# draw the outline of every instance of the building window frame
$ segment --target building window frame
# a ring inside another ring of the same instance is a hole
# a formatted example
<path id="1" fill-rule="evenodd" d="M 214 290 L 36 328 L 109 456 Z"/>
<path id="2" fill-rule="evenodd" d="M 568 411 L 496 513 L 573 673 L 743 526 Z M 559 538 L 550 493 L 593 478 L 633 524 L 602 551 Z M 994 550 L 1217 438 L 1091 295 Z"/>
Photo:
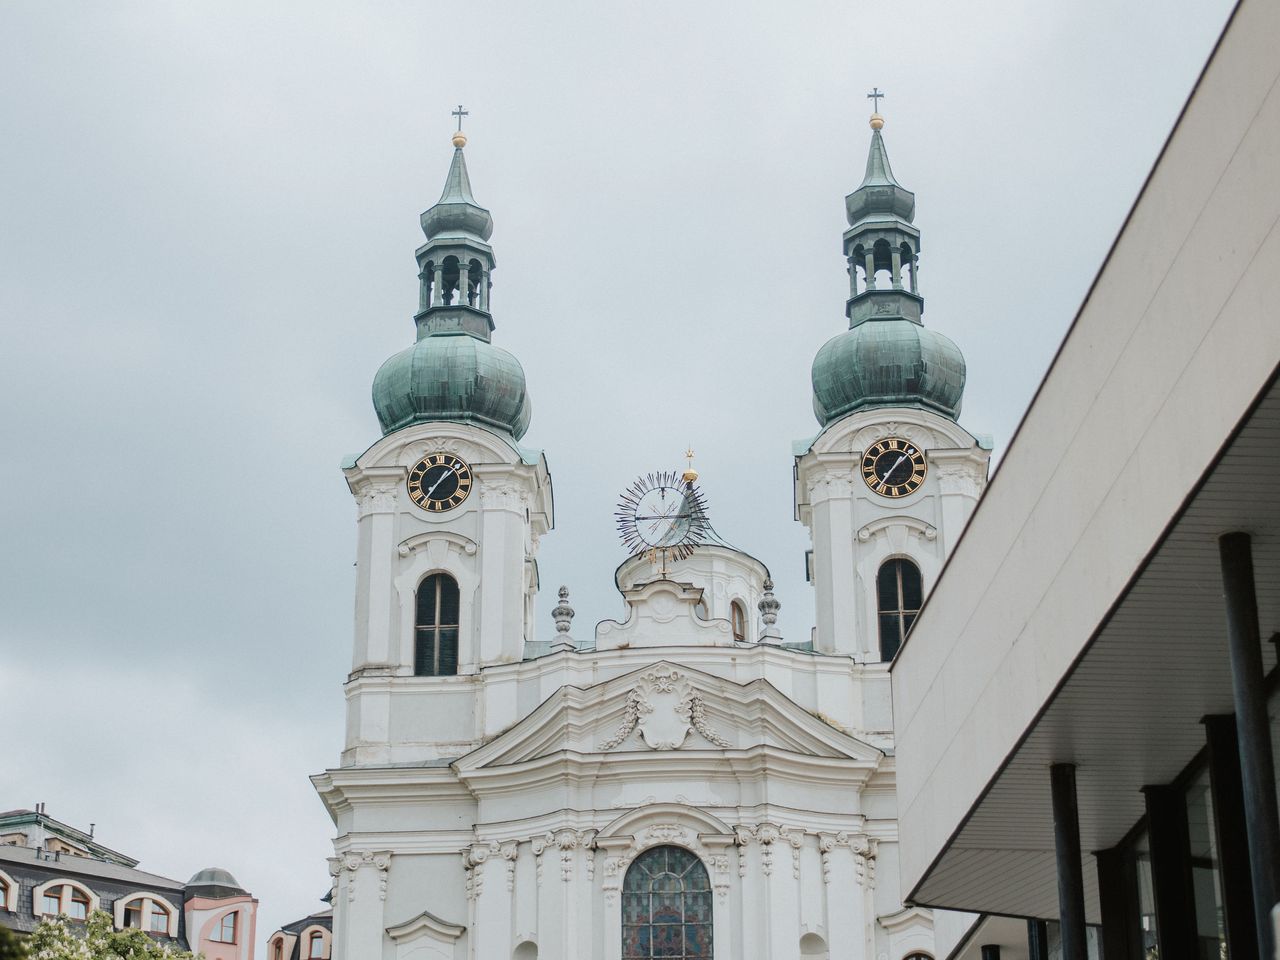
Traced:
<path id="1" fill-rule="evenodd" d="M 421 677 L 457 676 L 459 659 L 461 606 L 461 592 L 457 579 L 446 571 L 433 571 L 421 580 L 415 592 L 413 658 L 414 675 Z"/>
<path id="2" fill-rule="evenodd" d="M 18 883 L 9 875 L 3 871 L 0 871 L 0 911 L 13 913 L 17 911 L 19 887 Z"/>
<path id="3" fill-rule="evenodd" d="M 152 891 L 138 890 L 116 899 L 114 906 L 114 921 L 117 929 L 136 928 L 148 933 L 173 937 L 177 937 L 177 908 L 170 900 Z M 138 910 L 138 923 L 132 927 L 127 923 L 129 911 Z M 163 917 L 164 926 L 162 930 L 154 929 L 157 916 Z"/>
<path id="4" fill-rule="evenodd" d="M 239 909 L 230 909 L 214 920 L 209 938 L 211 942 L 227 944 L 238 944 L 239 924 Z"/>
<path id="5" fill-rule="evenodd" d="M 923 605 L 924 588 L 922 574 L 918 565 L 909 557 L 895 556 L 886 559 L 879 567 L 876 578 L 877 619 L 880 657 L 882 662 L 892 661 L 905 640 Z"/>
<path id="6" fill-rule="evenodd" d="M 745 642 L 747 638 L 747 620 L 745 604 L 740 599 L 733 599 L 730 605 L 732 634 L 735 641 Z"/>
<path id="7" fill-rule="evenodd" d="M 71 878 L 62 877 L 51 879 L 33 889 L 32 904 L 32 913 L 35 917 L 65 915 L 77 922 L 82 922 L 100 907 L 100 897 L 83 884 Z M 44 901 L 47 896 L 57 898 L 58 906 L 58 913 L 51 913 Z M 73 902 L 83 905 L 84 917 L 74 916 L 70 908 Z M 56 888 L 57 894 L 52 893 Z"/>
<path id="8" fill-rule="evenodd" d="M 318 957 L 322 960 L 330 956 L 331 946 L 331 931 L 319 924 L 312 924 L 300 931 L 298 935 L 299 948 L 298 952 L 301 960 L 313 960 L 314 957 Z M 314 945 L 318 940 L 321 945 L 321 951 L 317 956 Z"/>

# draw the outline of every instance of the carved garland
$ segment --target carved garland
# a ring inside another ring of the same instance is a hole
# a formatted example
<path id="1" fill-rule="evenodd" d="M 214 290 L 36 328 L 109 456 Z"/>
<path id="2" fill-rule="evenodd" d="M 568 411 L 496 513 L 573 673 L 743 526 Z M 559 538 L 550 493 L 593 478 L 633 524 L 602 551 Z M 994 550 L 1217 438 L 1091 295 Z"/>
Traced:
<path id="1" fill-rule="evenodd" d="M 643 675 L 626 697 L 621 724 L 611 737 L 599 744 L 598 750 L 609 751 L 620 745 L 637 729 L 644 744 L 654 750 L 680 749 L 691 731 L 695 731 L 713 746 L 728 748 L 732 744 L 712 727 L 706 715 L 705 703 L 687 678 L 678 671 L 653 670 Z"/>

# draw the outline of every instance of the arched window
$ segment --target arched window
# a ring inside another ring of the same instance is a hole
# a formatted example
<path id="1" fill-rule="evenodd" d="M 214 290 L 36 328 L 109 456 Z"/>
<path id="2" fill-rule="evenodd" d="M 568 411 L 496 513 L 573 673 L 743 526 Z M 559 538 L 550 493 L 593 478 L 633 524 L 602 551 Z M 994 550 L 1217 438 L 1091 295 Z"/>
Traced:
<path id="1" fill-rule="evenodd" d="M 735 600 L 731 604 L 731 618 L 733 638 L 738 641 L 746 641 L 746 617 L 745 608 L 741 601 Z"/>
<path id="2" fill-rule="evenodd" d="M 459 591 L 456 581 L 446 574 L 436 573 L 423 580 L 417 591 L 415 639 L 415 675 L 422 676 L 456 675 L 458 654 Z"/>
<path id="3" fill-rule="evenodd" d="M 66 914 L 72 920 L 87 920 L 89 913 L 98 907 L 99 903 L 97 896 L 76 882 L 59 878 L 47 882 L 35 888 L 32 896 L 33 914 L 37 916 Z"/>
<path id="4" fill-rule="evenodd" d="M 277 937 L 272 943 L 272 960 L 283 960 L 283 937 Z"/>
<path id="5" fill-rule="evenodd" d="M 882 661 L 892 660 L 913 623 L 922 605 L 922 583 L 919 569 L 909 560 L 899 558 L 886 561 L 880 568 L 877 579 L 879 621 L 880 651 Z"/>
<path id="6" fill-rule="evenodd" d="M 151 901 L 151 911 L 149 927 L 150 932 L 161 934 L 169 934 L 170 928 L 170 914 L 161 904 L 155 901 Z"/>
<path id="7" fill-rule="evenodd" d="M 211 939 L 215 942 L 233 944 L 237 942 L 237 925 L 238 911 L 231 911 L 224 915 L 215 927 Z"/>
<path id="8" fill-rule="evenodd" d="M 17 890 L 17 884 L 6 874 L 0 871 L 0 911 L 12 912 L 16 910 Z"/>
<path id="9" fill-rule="evenodd" d="M 308 960 L 323 960 L 325 955 L 324 950 L 324 939 L 322 933 L 316 932 L 310 935 L 308 954 L 307 954 Z"/>
<path id="10" fill-rule="evenodd" d="M 635 960 L 639 958 L 664 957 L 673 960 L 709 960 L 713 959 L 712 922 L 712 893 L 706 868 L 698 858 L 688 851 L 674 846 L 661 846 L 646 851 L 633 862 L 626 874 L 622 896 L 622 960 Z"/>
<path id="11" fill-rule="evenodd" d="M 90 909 L 90 898 L 85 892 L 77 888 L 72 887 L 67 907 L 67 915 L 74 920 L 87 920 Z"/>

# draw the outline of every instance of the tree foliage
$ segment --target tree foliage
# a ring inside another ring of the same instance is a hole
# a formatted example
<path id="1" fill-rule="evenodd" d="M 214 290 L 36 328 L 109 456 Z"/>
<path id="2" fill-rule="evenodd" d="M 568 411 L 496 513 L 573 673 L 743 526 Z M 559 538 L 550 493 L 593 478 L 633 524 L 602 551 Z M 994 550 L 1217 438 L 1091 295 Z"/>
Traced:
<path id="1" fill-rule="evenodd" d="M 12 931 L 4 927 L 0 927 L 0 960 L 25 960 L 26 953 L 21 941 Z"/>
<path id="2" fill-rule="evenodd" d="M 64 917 L 45 917 L 31 934 L 26 946 L 26 960 L 198 960 L 197 955 L 180 950 L 137 929 L 115 930 L 110 916 L 102 911 L 95 911 L 82 928 L 73 925 Z M 0 960 L 8 960 L 8 955 L 0 953 Z"/>

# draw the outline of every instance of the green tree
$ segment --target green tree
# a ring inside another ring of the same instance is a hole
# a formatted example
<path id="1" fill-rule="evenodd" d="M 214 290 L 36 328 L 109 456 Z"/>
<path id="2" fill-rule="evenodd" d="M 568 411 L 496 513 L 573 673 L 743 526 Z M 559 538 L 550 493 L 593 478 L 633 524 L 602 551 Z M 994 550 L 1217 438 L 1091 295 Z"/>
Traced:
<path id="1" fill-rule="evenodd" d="M 0 960 L 26 960 L 26 952 L 20 939 L 8 928 L 0 927 Z"/>
<path id="2" fill-rule="evenodd" d="M 44 917 L 31 935 L 26 946 L 26 960 L 198 960 L 197 956 L 189 952 L 179 950 L 137 929 L 115 930 L 110 916 L 102 911 L 94 911 L 83 928 L 83 935 L 76 931 L 65 917 Z M 0 960 L 5 960 L 5 955 L 0 954 Z"/>

